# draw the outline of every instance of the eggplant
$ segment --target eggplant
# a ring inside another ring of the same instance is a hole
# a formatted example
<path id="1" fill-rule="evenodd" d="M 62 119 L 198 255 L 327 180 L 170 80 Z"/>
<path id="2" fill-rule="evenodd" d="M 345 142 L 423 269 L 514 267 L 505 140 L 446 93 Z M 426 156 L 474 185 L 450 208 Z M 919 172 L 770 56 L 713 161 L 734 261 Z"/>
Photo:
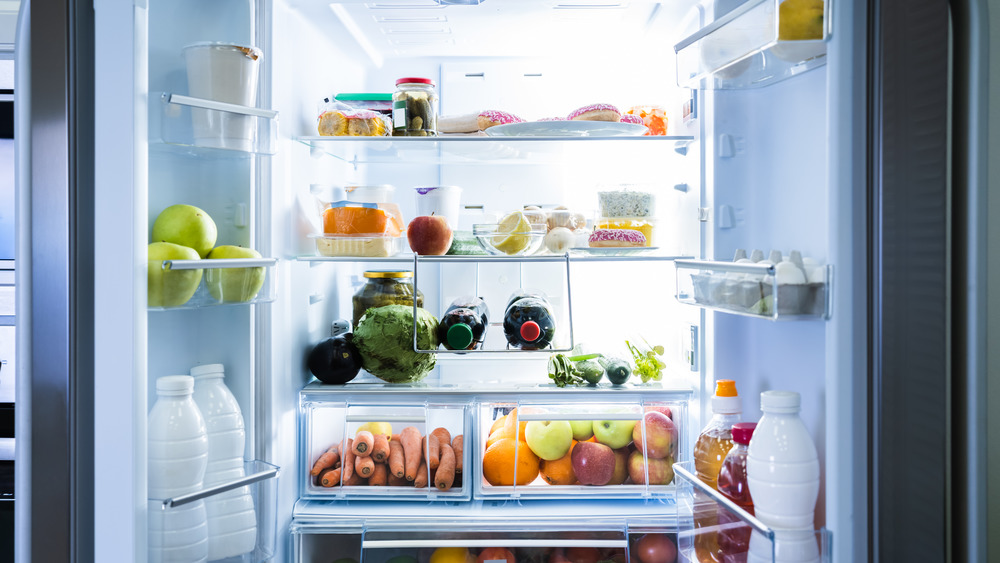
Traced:
<path id="1" fill-rule="evenodd" d="M 344 384 L 354 379 L 359 372 L 362 366 L 361 356 L 353 342 L 353 333 L 346 333 L 323 340 L 314 347 L 309 354 L 307 360 L 308 368 L 313 375 L 322 382 L 328 384 Z"/>

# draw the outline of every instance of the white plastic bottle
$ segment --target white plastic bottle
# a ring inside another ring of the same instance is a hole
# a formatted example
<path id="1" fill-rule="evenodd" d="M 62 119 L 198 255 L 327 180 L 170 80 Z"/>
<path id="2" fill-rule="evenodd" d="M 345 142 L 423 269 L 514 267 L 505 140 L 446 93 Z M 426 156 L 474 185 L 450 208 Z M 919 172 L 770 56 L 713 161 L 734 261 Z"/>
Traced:
<path id="1" fill-rule="evenodd" d="M 747 470 L 748 484 L 754 503 L 756 517 L 771 528 L 790 530 L 813 530 L 815 506 L 820 486 L 820 468 L 815 445 L 799 415 L 800 399 L 799 393 L 787 391 L 766 391 L 761 394 L 761 407 L 764 414 L 758 423 L 748 448 Z"/>
<path id="2" fill-rule="evenodd" d="M 205 422 L 192 397 L 194 382 L 192 377 L 184 375 L 158 377 L 156 384 L 158 398 L 148 416 L 148 519 L 149 561 L 154 562 L 202 562 L 208 559 L 208 535 L 206 510 L 203 502 L 199 501 L 164 509 L 162 500 L 196 492 L 202 489 L 208 458 L 208 441 Z"/>
<path id="3" fill-rule="evenodd" d="M 244 464 L 245 435 L 244 420 L 238 403 L 224 382 L 224 366 L 219 363 L 193 367 L 190 372 L 194 379 L 194 399 L 206 421 L 208 440 L 208 462 L 204 483 L 208 487 L 234 481 L 244 476 Z M 252 498 L 247 487 L 242 487 L 210 496 L 205 501 L 208 518 L 208 559 L 213 560 L 236 556 L 253 550 L 256 544 L 256 515 Z"/>

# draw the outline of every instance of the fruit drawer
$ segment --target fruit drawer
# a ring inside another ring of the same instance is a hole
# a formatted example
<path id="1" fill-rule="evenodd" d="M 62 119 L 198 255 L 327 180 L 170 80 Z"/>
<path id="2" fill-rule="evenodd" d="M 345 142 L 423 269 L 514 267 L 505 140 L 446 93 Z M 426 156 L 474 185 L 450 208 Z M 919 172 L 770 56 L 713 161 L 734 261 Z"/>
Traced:
<path id="1" fill-rule="evenodd" d="M 252 562 L 269 560 L 275 552 L 277 483 L 279 468 L 265 462 L 256 460 L 244 462 L 242 476 L 189 494 L 168 499 L 148 499 L 149 561 L 190 561 L 223 559 L 227 561 Z"/>
<path id="2" fill-rule="evenodd" d="M 462 479 L 470 457 L 462 446 L 469 427 L 469 408 L 466 403 L 418 403 L 379 398 L 373 402 L 337 401 L 328 393 L 304 391 L 301 397 L 301 447 L 302 457 L 301 498 L 446 501 L 469 500 L 471 488 L 467 479 Z"/>
<path id="3" fill-rule="evenodd" d="M 826 529 L 786 530 L 772 529 L 714 489 L 703 483 L 696 475 L 693 460 L 674 465 L 678 481 L 678 502 L 682 506 L 681 513 L 690 515 L 688 520 L 681 523 L 677 538 L 681 561 L 697 561 L 712 557 L 710 552 L 714 552 L 714 560 L 766 563 L 784 561 L 794 561 L 798 563 L 826 563 L 832 560 L 830 548 L 830 534 Z"/>
<path id="4" fill-rule="evenodd" d="M 266 303 L 274 300 L 275 291 L 272 270 L 278 259 L 274 258 L 216 258 L 198 260 L 150 260 L 148 264 L 148 301 L 150 310 L 187 309 L 223 305 L 239 305 L 251 303 Z"/>
<path id="5" fill-rule="evenodd" d="M 640 398 L 612 403 L 560 403 L 548 404 L 482 403 L 477 405 L 477 473 L 475 494 L 477 498 L 632 498 L 671 497 L 674 493 L 673 463 L 687 451 L 682 425 L 686 417 L 686 397 L 665 395 L 660 398 Z"/>

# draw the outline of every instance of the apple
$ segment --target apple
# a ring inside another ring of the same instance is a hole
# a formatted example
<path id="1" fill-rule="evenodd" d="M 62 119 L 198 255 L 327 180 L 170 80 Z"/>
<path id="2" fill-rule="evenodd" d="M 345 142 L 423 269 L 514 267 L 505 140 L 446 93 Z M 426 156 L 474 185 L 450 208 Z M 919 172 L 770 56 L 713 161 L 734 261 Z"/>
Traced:
<path id="1" fill-rule="evenodd" d="M 579 441 L 583 441 L 587 440 L 593 436 L 593 422 L 588 420 L 575 420 L 570 422 L 573 433 L 573 438 Z"/>
<path id="2" fill-rule="evenodd" d="M 407 230 L 407 238 L 411 250 L 418 255 L 445 255 L 452 244 L 453 233 L 444 216 L 431 215 L 415 217 L 409 224 Z"/>
<path id="3" fill-rule="evenodd" d="M 479 563 L 484 563 L 487 561 L 504 561 L 507 563 L 516 563 L 516 559 L 513 553 L 508 549 L 501 547 L 487 547 L 481 551 L 476 560 Z"/>
<path id="4" fill-rule="evenodd" d="M 628 460 L 628 472 L 634 484 L 646 484 L 647 471 L 648 471 L 649 485 L 667 485 L 673 480 L 674 474 L 672 467 L 673 463 L 673 459 L 669 457 L 662 459 L 646 459 L 640 451 L 636 450 L 631 453 Z"/>
<path id="5" fill-rule="evenodd" d="M 524 436 L 528 446 L 540 459 L 551 461 L 558 460 L 568 453 L 573 440 L 573 432 L 569 421 L 528 421 L 525 427 Z"/>
<path id="6" fill-rule="evenodd" d="M 155 242 L 148 245 L 147 298 L 149 307 L 177 307 L 186 303 L 195 293 L 201 281 L 202 275 L 202 269 L 170 270 L 163 270 L 161 261 L 168 260 L 197 260 L 201 258 L 194 249 L 176 244 L 164 242 Z"/>
<path id="7" fill-rule="evenodd" d="M 611 479 L 608 483 L 610 485 L 622 485 L 628 477 L 628 459 L 630 451 L 627 447 L 614 449 L 615 461 L 615 466 L 613 475 Z"/>
<path id="8" fill-rule="evenodd" d="M 183 204 L 177 204 L 166 208 L 158 215 L 153 224 L 152 237 L 152 242 L 168 242 L 192 248 L 198 253 L 200 258 L 205 258 L 215 245 L 217 234 L 216 224 L 206 212 L 195 206 Z"/>
<path id="9" fill-rule="evenodd" d="M 578 442 L 572 450 L 571 459 L 573 470 L 580 484 L 602 486 L 607 484 L 613 477 L 615 468 L 615 458 L 614 451 L 604 443 L 586 442 Z"/>
<path id="10" fill-rule="evenodd" d="M 252 300 L 259 292 L 265 282 L 265 267 L 252 267 L 250 268 L 206 268 L 205 277 L 206 285 L 213 298 L 218 301 L 228 303 L 246 302 Z M 224 245 L 212 249 L 206 259 L 260 258 L 260 253 L 253 249 L 238 246 Z"/>
<path id="11" fill-rule="evenodd" d="M 672 411 L 670 407 L 666 406 L 646 406 L 646 412 L 659 412 L 665 415 L 672 420 Z"/>
<path id="12" fill-rule="evenodd" d="M 646 412 L 643 419 L 644 424 L 638 424 L 634 427 L 632 437 L 638 451 L 643 452 L 648 459 L 660 459 L 673 455 L 676 448 L 677 436 L 677 430 L 672 420 L 661 412 Z"/>
<path id="13" fill-rule="evenodd" d="M 638 421 L 631 420 L 605 420 L 605 421 L 593 421 L 593 433 L 596 438 L 597 442 L 604 444 L 613 449 L 617 449 L 628 445 L 632 440 L 633 429 Z"/>
<path id="14" fill-rule="evenodd" d="M 659 533 L 649 533 L 641 537 L 636 543 L 631 551 L 636 553 L 641 563 L 675 563 L 677 559 L 678 551 L 674 542 L 669 538 L 667 534 Z"/>

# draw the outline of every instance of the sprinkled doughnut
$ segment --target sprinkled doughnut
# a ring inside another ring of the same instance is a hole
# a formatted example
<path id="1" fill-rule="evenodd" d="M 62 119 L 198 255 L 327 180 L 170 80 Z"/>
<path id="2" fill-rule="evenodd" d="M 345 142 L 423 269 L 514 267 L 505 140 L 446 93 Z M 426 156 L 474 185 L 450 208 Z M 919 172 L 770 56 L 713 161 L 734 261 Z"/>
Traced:
<path id="1" fill-rule="evenodd" d="M 640 116 L 626 113 L 621 115 L 620 121 L 624 123 L 631 123 L 636 124 L 643 125 L 643 120 Z"/>
<path id="2" fill-rule="evenodd" d="M 643 233 L 637 230 L 627 229 L 595 229 L 588 240 L 589 247 L 636 247 L 645 246 L 646 242 L 646 238 Z"/>
<path id="3" fill-rule="evenodd" d="M 477 120 L 478 126 L 480 130 L 484 130 L 489 127 L 497 125 L 516 123 L 520 123 L 524 120 L 513 114 L 507 112 L 496 110 L 486 110 L 479 113 Z"/>
<path id="4" fill-rule="evenodd" d="M 568 115 L 566 119 L 573 120 L 606 121 L 617 122 L 621 119 L 621 113 L 615 105 L 599 103 L 585 106 L 575 110 Z"/>

